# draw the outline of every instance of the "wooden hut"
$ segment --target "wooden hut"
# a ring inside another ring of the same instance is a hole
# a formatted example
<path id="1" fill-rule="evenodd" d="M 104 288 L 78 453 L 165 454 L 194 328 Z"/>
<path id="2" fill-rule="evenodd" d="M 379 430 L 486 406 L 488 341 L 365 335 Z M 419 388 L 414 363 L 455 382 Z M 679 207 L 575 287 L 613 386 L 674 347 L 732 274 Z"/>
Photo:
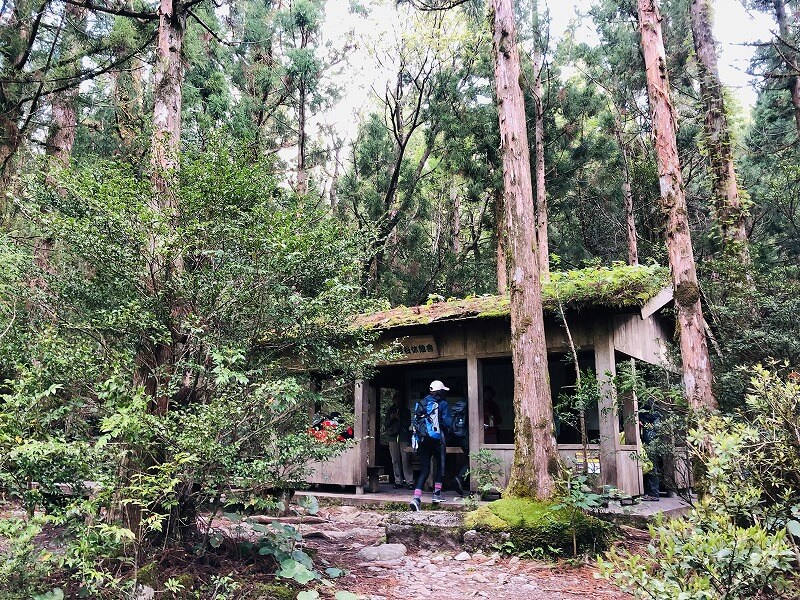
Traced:
<path id="1" fill-rule="evenodd" d="M 392 360 L 379 364 L 376 376 L 355 386 L 354 405 L 356 445 L 333 460 L 315 464 L 308 483 L 351 485 L 361 494 L 380 465 L 389 473 L 392 465 L 382 449 L 380 432 L 381 416 L 392 394 L 400 394 L 409 407 L 426 394 L 430 380 L 441 379 L 451 388 L 449 399 L 463 397 L 468 400 L 470 450 L 487 449 L 500 458 L 504 467 L 501 485 L 507 480 L 513 457 L 513 377 L 508 296 L 483 296 L 460 300 L 442 301 L 414 307 L 400 307 L 356 318 L 356 325 L 380 331 L 379 343 L 397 348 Z M 641 449 L 636 413 L 636 397 L 617 398 L 611 380 L 620 362 L 633 359 L 672 369 L 667 353 L 667 342 L 673 337 L 674 323 L 664 308 L 673 300 L 667 271 L 658 267 L 617 266 L 553 274 L 550 282 L 542 287 L 551 390 L 554 402 L 574 390 L 575 376 L 562 309 L 582 368 L 595 371 L 600 391 L 598 405 L 585 411 L 589 443 L 587 461 L 590 473 L 598 473 L 600 484 L 614 486 L 631 495 L 642 494 Z M 583 448 L 577 428 L 558 420 L 555 433 L 562 458 L 583 465 Z M 453 460 L 467 460 L 458 448 L 447 448 Z M 484 390 L 495 395 L 494 405 L 487 411 Z"/>

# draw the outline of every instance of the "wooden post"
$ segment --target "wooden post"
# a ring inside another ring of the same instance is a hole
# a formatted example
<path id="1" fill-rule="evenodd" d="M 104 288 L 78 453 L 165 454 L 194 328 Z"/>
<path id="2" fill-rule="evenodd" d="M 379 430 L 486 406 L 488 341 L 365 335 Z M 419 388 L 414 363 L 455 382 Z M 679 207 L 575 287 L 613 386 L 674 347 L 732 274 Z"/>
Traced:
<path id="1" fill-rule="evenodd" d="M 473 333 L 470 333 L 467 342 L 467 380 L 468 422 L 469 448 L 470 454 L 477 452 L 483 440 L 483 429 L 482 406 L 483 401 L 481 365 L 477 358 L 477 344 Z M 476 480 L 472 475 L 477 467 L 477 462 L 468 456 L 470 475 L 470 491 L 476 491 Z"/>
<path id="2" fill-rule="evenodd" d="M 608 324 L 603 320 L 595 324 L 594 335 L 595 364 L 599 394 L 598 404 L 599 416 L 601 484 L 617 486 L 618 478 L 617 460 L 620 448 L 618 416 L 618 412 L 616 404 L 616 391 L 611 377 L 616 375 L 613 336 Z"/>
<path id="3" fill-rule="evenodd" d="M 370 392 L 371 387 L 368 381 L 364 380 L 360 380 L 355 383 L 354 404 L 354 436 L 357 440 L 356 444 L 357 452 L 357 465 L 355 466 L 357 477 L 356 494 L 361 495 L 364 493 L 364 488 L 367 478 L 368 440 L 364 438 L 368 435 Z"/>

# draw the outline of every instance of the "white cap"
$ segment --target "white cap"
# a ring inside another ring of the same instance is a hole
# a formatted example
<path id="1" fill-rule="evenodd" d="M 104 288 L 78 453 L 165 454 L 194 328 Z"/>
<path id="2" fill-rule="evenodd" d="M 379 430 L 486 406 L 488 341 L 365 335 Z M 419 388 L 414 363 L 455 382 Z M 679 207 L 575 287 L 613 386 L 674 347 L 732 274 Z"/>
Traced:
<path id="1" fill-rule="evenodd" d="M 441 391 L 451 391 L 443 383 L 443 382 L 438 380 L 434 380 L 430 385 L 429 390 L 430 392 Z"/>

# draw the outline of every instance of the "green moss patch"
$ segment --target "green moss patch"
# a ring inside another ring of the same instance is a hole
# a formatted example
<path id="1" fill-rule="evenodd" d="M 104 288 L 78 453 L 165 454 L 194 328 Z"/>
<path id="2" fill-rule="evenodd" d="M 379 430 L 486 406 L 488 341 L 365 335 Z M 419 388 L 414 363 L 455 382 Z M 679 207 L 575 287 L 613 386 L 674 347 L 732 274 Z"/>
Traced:
<path id="1" fill-rule="evenodd" d="M 589 307 L 630 308 L 640 307 L 670 283 L 669 270 L 657 265 L 635 266 L 616 263 L 610 267 L 593 267 L 563 272 L 552 272 L 550 281 L 542 285 L 542 299 L 545 310 L 553 312 L 558 310 L 559 302 L 567 309 L 578 310 Z M 508 295 L 474 297 L 458 300 L 441 301 L 413 307 L 402 306 L 380 312 L 358 316 L 356 326 L 368 329 L 385 329 L 413 325 L 423 325 L 441 321 L 480 318 L 498 318 L 510 315 L 510 301 Z"/>
<path id="2" fill-rule="evenodd" d="M 289 586 L 274 584 L 265 584 L 261 583 L 256 585 L 253 593 L 250 597 L 260 600 L 295 600 L 298 591 Z"/>
<path id="3" fill-rule="evenodd" d="M 467 514 L 465 518 L 465 526 L 470 529 L 508 533 L 515 552 L 521 552 L 538 549 L 553 553 L 559 552 L 568 555 L 572 554 L 574 528 L 579 552 L 600 550 L 606 546 L 612 533 L 610 525 L 596 518 L 581 512 L 573 513 L 564 508 L 554 509 L 554 503 L 516 498 L 508 498 L 493 502 Z"/>

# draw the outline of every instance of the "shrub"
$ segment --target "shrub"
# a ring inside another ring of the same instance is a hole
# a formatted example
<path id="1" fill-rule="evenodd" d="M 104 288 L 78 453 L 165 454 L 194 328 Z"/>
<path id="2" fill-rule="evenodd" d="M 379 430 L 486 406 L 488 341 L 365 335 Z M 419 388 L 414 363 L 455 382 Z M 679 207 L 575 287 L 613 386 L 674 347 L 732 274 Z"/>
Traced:
<path id="1" fill-rule="evenodd" d="M 689 436 L 697 460 L 702 462 L 706 494 L 685 520 L 662 521 L 649 528 L 653 539 L 643 554 L 612 550 L 600 564 L 601 574 L 638 598 L 662 600 L 677 598 L 742 599 L 776 597 L 791 588 L 790 576 L 797 561 L 796 551 L 786 527 L 795 528 L 793 517 L 800 499 L 800 490 L 797 486 L 797 470 L 800 466 L 800 440 L 795 433 L 800 430 L 800 386 L 791 377 L 784 381 L 760 367 L 756 367 L 747 399 L 747 408 L 736 417 L 715 415 L 706 418 Z"/>
<path id="2" fill-rule="evenodd" d="M 19 203 L 28 217 L 12 235 L 0 232 L 0 373 L 5 381 L 0 392 L 0 485 L 33 512 L 44 506 L 72 533 L 77 544 L 63 558 L 77 562 L 90 555 L 84 542 L 97 545 L 113 564 L 145 564 L 153 547 L 181 542 L 200 554 L 206 550 L 195 513 L 202 507 L 219 512 L 225 503 L 252 508 L 275 492 L 303 485 L 308 462 L 333 455 L 345 445 L 319 443 L 307 433 L 309 409 L 316 403 L 341 405 L 373 359 L 370 334 L 350 328 L 346 317 L 371 307 L 360 296 L 361 243 L 335 218 L 285 193 L 276 185 L 269 162 L 254 159 L 236 149 L 217 144 L 201 154 L 184 156 L 172 188 L 177 212 L 155 210 L 150 182 L 132 167 L 108 162 L 43 177 L 31 177 Z M 95 574 L 75 567 L 70 575 L 91 579 Z M 84 481 L 94 481 L 92 498 L 81 487 Z"/>

